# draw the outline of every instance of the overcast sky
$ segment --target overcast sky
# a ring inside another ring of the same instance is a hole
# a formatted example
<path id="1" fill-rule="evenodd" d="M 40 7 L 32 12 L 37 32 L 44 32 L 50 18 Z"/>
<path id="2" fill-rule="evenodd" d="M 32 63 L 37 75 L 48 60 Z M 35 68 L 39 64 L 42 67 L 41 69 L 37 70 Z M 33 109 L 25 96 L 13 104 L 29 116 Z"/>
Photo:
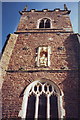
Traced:
<path id="1" fill-rule="evenodd" d="M 64 8 L 64 4 L 67 4 L 67 6 L 69 9 L 70 11 L 71 9 L 70 17 L 73 27 L 73 29 L 75 33 L 78 32 L 78 2 L 2 2 L 2 48 L 5 42 L 6 38 L 6 36 L 10 33 L 14 33 L 14 30 L 15 32 L 20 19 L 20 15 L 19 15 L 18 11 L 21 11 L 27 4 L 28 6 L 28 10 L 33 9 L 41 10 L 46 8 L 52 10 L 56 9 L 54 8 L 59 8 L 63 10 Z M 1 50 L 1 45 L 0 47 L 0 52 Z M 1 5 L 0 3 L 0 7 L 1 9 Z"/>

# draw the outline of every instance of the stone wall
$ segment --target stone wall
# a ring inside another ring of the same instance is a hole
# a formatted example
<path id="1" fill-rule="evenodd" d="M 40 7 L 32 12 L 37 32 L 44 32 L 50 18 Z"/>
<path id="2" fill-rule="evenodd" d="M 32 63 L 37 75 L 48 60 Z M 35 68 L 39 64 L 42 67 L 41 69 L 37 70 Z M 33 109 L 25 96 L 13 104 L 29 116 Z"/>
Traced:
<path id="1" fill-rule="evenodd" d="M 63 12 L 24 12 L 24 13 L 21 17 L 19 25 L 17 30 L 15 33 L 17 37 L 17 39 L 13 38 L 12 41 L 16 41 L 15 42 L 8 57 L 9 58 L 8 63 L 7 70 L 5 67 L 6 72 L 2 88 L 2 98 L 3 106 L 2 110 L 3 118 L 18 118 L 18 115 L 22 105 L 23 95 L 25 88 L 32 82 L 36 80 L 48 80 L 52 81 L 59 87 L 61 91 L 63 91 L 64 96 L 63 97 L 63 109 L 64 107 L 66 113 L 65 118 L 78 118 L 78 69 L 78 65 L 77 54 L 78 50 L 77 45 L 76 43 L 77 39 L 72 31 L 71 32 L 65 30 L 69 30 L 69 29 L 64 29 L 70 27 L 70 30 L 72 29 L 69 17 L 67 15 L 63 15 L 62 16 Z M 38 67 L 37 68 L 35 58 L 36 60 L 36 56 L 37 48 L 40 46 L 44 46 L 51 46 L 51 52 L 50 59 L 51 63 L 50 67 Z M 39 29 L 35 29 L 37 24 L 37 20 L 44 17 L 45 14 L 45 18 L 50 16 L 53 21 L 52 24 L 53 28 L 52 30 L 48 29 L 42 29 L 44 30 Z M 9 48 L 6 47 L 5 52 L 4 50 L 3 57 L 6 51 L 7 54 L 7 51 L 11 46 L 12 45 L 8 42 L 8 44 Z M 9 41 L 11 41 L 10 37 Z"/>
<path id="2" fill-rule="evenodd" d="M 51 21 L 52 25 L 52 29 L 64 29 L 65 32 L 67 30 L 72 31 L 72 28 L 70 20 L 68 14 L 66 14 L 66 11 L 53 11 L 47 12 L 39 11 L 41 12 L 35 11 L 37 12 L 32 12 L 26 11 L 25 13 L 24 11 L 21 17 L 20 22 L 18 26 L 17 31 L 23 31 L 21 30 L 26 31 L 28 29 L 37 29 L 39 24 L 38 25 L 40 19 L 41 20 L 43 18 L 49 18 Z"/>
<path id="3" fill-rule="evenodd" d="M 44 80 L 53 81 L 60 89 L 61 90 L 63 91 L 64 95 L 63 102 L 63 106 L 66 112 L 66 117 L 77 118 L 78 114 L 78 102 L 77 104 L 78 98 L 78 76 L 77 72 L 54 72 L 56 73 L 50 72 L 39 72 L 39 71 L 35 73 L 36 72 L 30 73 L 32 72 L 26 73 L 28 72 L 23 72 L 19 71 L 21 72 L 7 73 L 6 78 L 5 82 L 4 80 L 2 91 L 3 95 L 2 94 L 3 100 L 3 114 L 4 118 L 10 118 L 8 117 L 13 118 L 18 117 L 19 111 L 21 110 L 23 97 L 24 90 L 26 89 L 27 85 L 28 85 L 32 82 L 36 80 Z"/>
<path id="4" fill-rule="evenodd" d="M 11 70 L 18 70 L 22 68 L 23 70 L 32 69 L 32 70 L 37 69 L 44 69 L 42 68 L 35 67 L 36 65 L 36 60 L 35 62 L 36 56 L 36 49 L 40 46 L 47 46 L 47 45 L 51 46 L 51 56 L 50 58 L 51 62 L 51 66 L 48 68 L 45 69 L 57 70 L 64 69 L 77 69 L 77 63 L 75 55 L 76 55 L 75 51 L 74 50 L 74 35 L 72 34 L 66 33 L 68 34 L 64 33 L 60 33 L 60 35 L 58 35 L 55 33 L 28 33 L 24 34 L 20 34 L 18 37 L 18 41 L 17 39 L 16 45 L 13 52 L 11 57 L 10 62 L 8 69 Z"/>

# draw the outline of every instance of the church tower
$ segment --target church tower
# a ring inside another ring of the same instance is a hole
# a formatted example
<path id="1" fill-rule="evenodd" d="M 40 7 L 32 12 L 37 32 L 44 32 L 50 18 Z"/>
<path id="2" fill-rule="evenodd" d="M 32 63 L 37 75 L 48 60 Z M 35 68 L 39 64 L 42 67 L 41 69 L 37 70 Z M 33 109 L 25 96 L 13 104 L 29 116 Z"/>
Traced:
<path id="1" fill-rule="evenodd" d="M 78 63 L 79 65 L 78 56 L 78 41 L 77 37 L 73 32 L 73 31 L 69 15 L 71 11 L 64 5 L 64 10 L 57 8 L 53 10 L 44 9 L 40 11 L 33 9 L 32 8 L 29 12 L 26 7 L 20 12 L 19 12 L 21 16 L 16 32 L 13 34 L 8 35 L 7 40 L 2 56 L 1 61 L 1 65 L 2 73 L 0 83 L 1 83 L 2 93 L 2 118 L 21 118 L 34 118 L 48 118 L 52 119 L 59 118 L 78 118 Z"/>

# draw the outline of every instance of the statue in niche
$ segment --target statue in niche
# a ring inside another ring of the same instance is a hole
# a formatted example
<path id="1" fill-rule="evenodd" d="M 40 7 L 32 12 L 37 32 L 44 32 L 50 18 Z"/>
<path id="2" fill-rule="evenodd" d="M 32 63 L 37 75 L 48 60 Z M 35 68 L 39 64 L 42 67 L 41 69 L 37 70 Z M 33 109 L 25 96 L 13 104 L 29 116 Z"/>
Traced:
<path id="1" fill-rule="evenodd" d="M 48 64 L 48 51 L 47 47 L 42 47 L 41 51 L 40 52 L 40 56 L 39 63 L 40 61 L 40 66 L 47 66 Z"/>

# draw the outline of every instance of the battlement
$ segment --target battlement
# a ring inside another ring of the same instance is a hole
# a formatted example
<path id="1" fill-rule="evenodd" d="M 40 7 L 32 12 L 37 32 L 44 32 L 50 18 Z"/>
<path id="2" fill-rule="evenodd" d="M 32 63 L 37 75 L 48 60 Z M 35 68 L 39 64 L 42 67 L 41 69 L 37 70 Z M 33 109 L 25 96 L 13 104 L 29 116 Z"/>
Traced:
<path id="1" fill-rule="evenodd" d="M 58 8 L 57 8 L 53 10 L 45 9 L 40 10 L 34 9 L 30 9 L 32 10 L 26 11 L 22 10 L 21 13 L 19 10 L 20 15 L 23 15 L 25 11 L 26 12 L 60 12 L 64 14 L 62 15 L 66 14 L 70 14 L 71 10 L 62 10 Z"/>
<path id="2" fill-rule="evenodd" d="M 38 30 L 36 31 L 37 33 L 39 29 L 40 30 L 42 30 L 40 29 L 45 30 L 44 32 L 47 30 L 49 29 L 54 31 L 52 32 L 55 32 L 55 30 L 58 30 L 57 32 L 61 32 L 59 30 L 63 30 L 63 32 L 67 32 L 66 31 L 70 32 L 74 31 L 72 29 L 71 21 L 70 23 L 69 15 L 71 11 L 70 9 L 69 11 L 67 7 L 64 3 L 64 10 L 62 10 L 59 8 L 55 8 L 54 10 L 44 9 L 40 10 L 32 9 L 28 11 L 26 6 L 21 12 L 19 10 L 19 12 L 21 16 L 20 22 L 17 29 L 18 33 L 19 31 L 22 32 L 22 31 L 27 32 L 29 30 L 36 30 L 34 29 Z"/>
<path id="3" fill-rule="evenodd" d="M 19 10 L 19 12 L 22 16 L 24 13 L 24 12 L 63 12 L 63 14 L 70 14 L 71 10 L 67 10 L 69 9 L 67 8 L 66 4 L 64 4 L 64 10 L 62 10 L 59 8 L 55 8 L 54 10 L 44 9 L 40 10 L 34 9 L 29 10 L 29 11 L 27 10 L 27 6 L 20 12 Z"/>

